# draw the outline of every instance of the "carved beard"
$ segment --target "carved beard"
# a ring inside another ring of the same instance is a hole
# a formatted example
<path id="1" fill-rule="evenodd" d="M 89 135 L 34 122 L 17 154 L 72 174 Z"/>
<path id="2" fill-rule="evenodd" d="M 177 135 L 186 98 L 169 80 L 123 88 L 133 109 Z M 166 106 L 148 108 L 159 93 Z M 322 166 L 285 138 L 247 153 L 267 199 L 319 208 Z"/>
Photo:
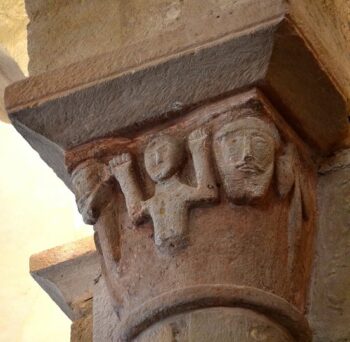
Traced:
<path id="1" fill-rule="evenodd" d="M 272 163 L 261 173 L 256 174 L 244 172 L 234 169 L 231 164 L 226 164 L 220 171 L 225 191 L 228 197 L 233 203 L 238 205 L 247 204 L 254 204 L 266 196 L 272 179 L 274 167 L 274 163 Z"/>

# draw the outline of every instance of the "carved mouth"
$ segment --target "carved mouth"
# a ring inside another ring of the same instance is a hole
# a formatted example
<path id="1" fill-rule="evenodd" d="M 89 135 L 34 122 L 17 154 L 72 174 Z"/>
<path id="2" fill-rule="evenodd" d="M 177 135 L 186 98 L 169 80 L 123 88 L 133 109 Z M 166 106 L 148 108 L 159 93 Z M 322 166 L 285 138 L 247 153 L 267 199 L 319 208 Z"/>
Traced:
<path id="1" fill-rule="evenodd" d="M 261 172 L 262 171 L 258 166 L 251 164 L 243 163 L 245 164 L 240 164 L 236 165 L 236 169 L 242 172 L 252 174 L 256 174 Z"/>

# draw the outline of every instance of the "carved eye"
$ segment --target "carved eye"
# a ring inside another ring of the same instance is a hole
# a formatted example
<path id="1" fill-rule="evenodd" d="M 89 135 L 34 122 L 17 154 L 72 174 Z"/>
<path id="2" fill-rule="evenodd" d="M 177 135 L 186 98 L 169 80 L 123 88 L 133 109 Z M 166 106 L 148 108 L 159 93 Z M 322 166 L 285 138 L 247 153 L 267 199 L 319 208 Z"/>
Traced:
<path id="1" fill-rule="evenodd" d="M 254 146 L 258 148 L 263 148 L 267 147 L 268 143 L 264 138 L 260 137 L 254 137 L 252 143 L 253 141 Z"/>
<path id="2" fill-rule="evenodd" d="M 237 137 L 230 135 L 226 135 L 222 137 L 221 136 L 220 142 L 227 144 L 230 144 L 231 145 L 236 143 L 239 139 Z"/>

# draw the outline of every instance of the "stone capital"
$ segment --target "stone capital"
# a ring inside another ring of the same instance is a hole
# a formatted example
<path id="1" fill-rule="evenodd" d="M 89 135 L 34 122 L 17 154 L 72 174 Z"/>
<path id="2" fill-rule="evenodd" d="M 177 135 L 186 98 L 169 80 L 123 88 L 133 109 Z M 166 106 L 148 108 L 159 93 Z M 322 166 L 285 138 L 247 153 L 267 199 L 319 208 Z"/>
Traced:
<path id="1" fill-rule="evenodd" d="M 314 257 L 314 246 L 317 218 L 317 168 L 323 157 L 346 145 L 348 126 L 345 101 L 304 40 L 286 16 L 280 1 L 271 1 L 271 8 L 259 14 L 259 21 L 249 16 L 246 23 L 219 25 L 208 35 L 194 35 L 188 42 L 179 30 L 172 33 L 179 43 L 176 47 L 170 46 L 168 33 L 144 44 L 138 44 L 21 81 L 6 89 L 6 101 L 11 120 L 16 128 L 76 195 L 78 208 L 86 223 L 94 225 L 96 246 L 103 274 L 94 290 L 94 339 L 116 341 L 171 341 L 176 337 L 178 341 L 230 340 L 311 341 L 312 333 L 306 318 Z M 231 323 L 223 328 L 223 320 Z"/>

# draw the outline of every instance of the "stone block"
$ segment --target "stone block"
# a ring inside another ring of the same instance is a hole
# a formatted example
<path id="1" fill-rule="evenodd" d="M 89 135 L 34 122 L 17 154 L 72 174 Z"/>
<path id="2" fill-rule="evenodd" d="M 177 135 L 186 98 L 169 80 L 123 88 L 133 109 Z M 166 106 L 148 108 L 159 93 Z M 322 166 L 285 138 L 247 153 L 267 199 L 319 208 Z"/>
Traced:
<path id="1" fill-rule="evenodd" d="M 240 29 L 247 28 L 252 22 L 259 23 L 265 20 L 266 15 L 277 16 L 285 7 L 283 0 L 266 0 L 257 2 L 253 0 L 237 1 L 221 0 L 192 1 L 172 0 L 153 0 L 149 1 L 135 0 L 108 0 L 98 1 L 90 0 L 82 1 L 78 0 L 68 1 L 46 1 L 26 0 L 26 9 L 29 17 L 28 34 L 29 75 L 36 75 L 49 70 L 53 70 L 82 60 L 91 57 L 118 49 L 123 49 L 129 45 L 139 42 L 146 43 L 148 48 L 164 55 L 168 52 L 169 48 L 173 51 L 179 48 L 184 48 L 188 43 L 194 44 L 202 37 L 208 37 L 213 31 L 222 32 L 229 28 Z M 151 44 L 156 37 L 165 34 L 171 37 L 166 44 Z"/>
<path id="2" fill-rule="evenodd" d="M 350 99 L 350 60 L 349 56 L 350 46 L 350 8 L 348 0 L 310 0 L 306 1 L 302 0 L 290 0 L 290 13 L 293 20 L 306 37 L 313 50 L 321 62 L 332 76 L 346 98 Z"/>
<path id="3" fill-rule="evenodd" d="M 83 316 L 86 312 L 91 311 L 91 307 L 88 302 L 91 301 L 94 282 L 98 277 L 100 273 L 100 269 L 99 262 L 93 242 L 92 238 L 85 238 L 85 239 L 51 249 L 31 256 L 30 263 L 30 271 L 32 276 L 38 283 L 48 294 L 67 315 L 70 319 L 75 320 Z"/>

